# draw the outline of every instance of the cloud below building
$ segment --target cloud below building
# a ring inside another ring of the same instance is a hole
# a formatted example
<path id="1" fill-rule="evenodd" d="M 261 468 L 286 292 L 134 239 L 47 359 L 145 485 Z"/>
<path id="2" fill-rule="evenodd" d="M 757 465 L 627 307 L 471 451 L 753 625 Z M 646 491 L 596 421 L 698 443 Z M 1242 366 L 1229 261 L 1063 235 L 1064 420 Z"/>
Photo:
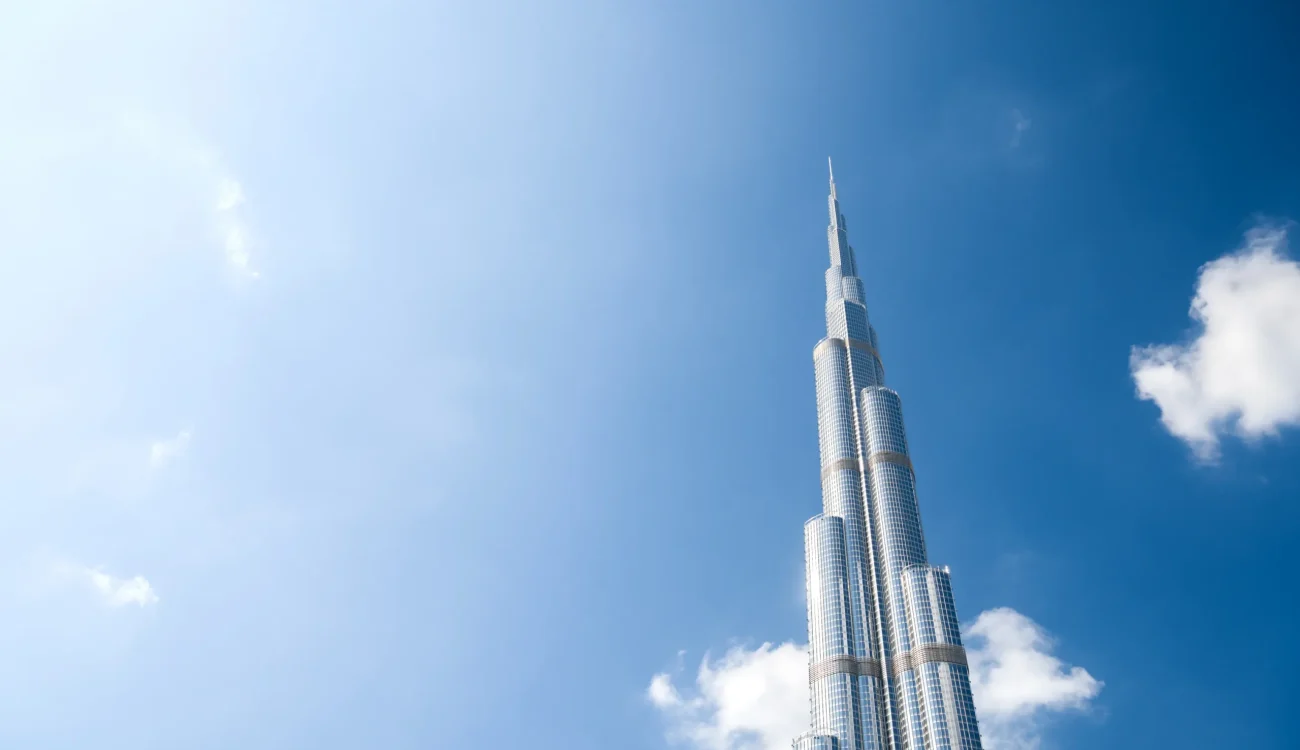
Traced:
<path id="1" fill-rule="evenodd" d="M 810 728 L 807 647 L 789 642 L 778 645 L 765 643 L 756 648 L 734 647 L 717 660 L 705 655 L 690 688 L 679 688 L 672 673 L 655 674 L 646 691 L 647 700 L 664 716 L 668 740 L 692 750 L 788 750 L 794 737 Z M 1052 653 L 1055 643 L 1046 631 L 1029 618 L 1007 607 L 986 611 L 965 629 L 972 683 L 981 731 L 987 750 L 1030 750 L 1037 747 L 1048 720 L 1059 713 L 1087 711 L 1104 685 L 1081 667 L 1067 665 Z"/>

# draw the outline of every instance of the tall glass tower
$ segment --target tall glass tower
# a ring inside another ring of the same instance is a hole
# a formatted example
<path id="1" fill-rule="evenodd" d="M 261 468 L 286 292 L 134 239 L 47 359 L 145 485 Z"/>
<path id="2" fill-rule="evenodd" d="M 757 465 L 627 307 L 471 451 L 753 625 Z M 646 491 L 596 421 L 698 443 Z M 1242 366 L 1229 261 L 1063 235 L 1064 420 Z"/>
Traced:
<path id="1" fill-rule="evenodd" d="M 899 395 L 886 387 L 876 332 L 869 322 L 862 285 L 838 200 L 832 171 L 830 179 L 826 318 L 827 336 L 814 347 L 823 511 L 805 524 L 812 731 L 794 740 L 795 750 L 981 750 L 981 742 L 973 706 L 967 662 L 951 592 L 949 570 L 928 565 Z"/>

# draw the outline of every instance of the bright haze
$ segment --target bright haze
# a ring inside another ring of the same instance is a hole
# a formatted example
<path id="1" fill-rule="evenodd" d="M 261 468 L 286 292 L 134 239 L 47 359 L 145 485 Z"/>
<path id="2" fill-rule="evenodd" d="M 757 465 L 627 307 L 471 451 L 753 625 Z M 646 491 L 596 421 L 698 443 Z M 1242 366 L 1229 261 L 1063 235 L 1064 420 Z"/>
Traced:
<path id="1" fill-rule="evenodd" d="M 782 750 L 808 723 L 802 522 L 821 510 L 812 349 L 825 330 L 826 158 L 830 155 L 890 386 L 902 395 L 930 561 L 951 567 L 982 731 L 991 750 L 1114 748 L 1294 748 L 1296 537 L 1300 521 L 1300 103 L 1300 17 L 1287 3 L 1057 2 L 451 1 L 8 2 L 0 4 L 0 748 L 51 750 L 452 748 Z"/>

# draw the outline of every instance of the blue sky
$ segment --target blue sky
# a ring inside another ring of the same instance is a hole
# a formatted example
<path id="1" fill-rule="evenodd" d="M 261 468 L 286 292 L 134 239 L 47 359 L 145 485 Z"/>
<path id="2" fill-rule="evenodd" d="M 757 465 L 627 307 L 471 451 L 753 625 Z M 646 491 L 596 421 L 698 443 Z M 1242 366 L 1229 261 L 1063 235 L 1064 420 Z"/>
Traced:
<path id="1" fill-rule="evenodd" d="M 931 560 L 952 566 L 958 608 L 989 667 L 980 720 L 998 725 L 1003 748 L 1294 747 L 1294 610 L 1300 483 L 1300 275 L 1286 246 L 1287 220 L 1300 218 L 1299 60 L 1288 46 L 1300 19 L 1282 4 L 1062 2 L 912 3 L 481 2 L 62 2 L 0 4 L 0 230 L 0 594 L 0 746 L 26 749 L 455 747 L 767 749 L 803 708 L 796 684 L 804 635 L 801 523 L 820 508 L 811 349 L 822 334 L 826 156 L 831 155 L 891 385 L 903 395 Z M 1188 316 L 1199 291 L 1204 326 Z"/>

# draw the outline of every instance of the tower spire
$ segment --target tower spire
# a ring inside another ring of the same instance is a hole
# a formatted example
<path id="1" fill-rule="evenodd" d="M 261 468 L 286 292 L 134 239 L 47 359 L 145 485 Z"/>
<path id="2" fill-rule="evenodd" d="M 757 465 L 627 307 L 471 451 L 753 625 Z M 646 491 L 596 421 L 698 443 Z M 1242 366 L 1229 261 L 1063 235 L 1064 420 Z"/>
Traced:
<path id="1" fill-rule="evenodd" d="M 835 267 L 842 267 L 844 276 L 856 276 L 857 272 L 853 256 L 853 252 L 848 242 L 846 222 L 840 211 L 833 171 L 833 163 L 828 156 L 829 187 L 828 206 L 829 219 L 828 234 L 828 241 L 830 249 L 831 265 Z"/>

